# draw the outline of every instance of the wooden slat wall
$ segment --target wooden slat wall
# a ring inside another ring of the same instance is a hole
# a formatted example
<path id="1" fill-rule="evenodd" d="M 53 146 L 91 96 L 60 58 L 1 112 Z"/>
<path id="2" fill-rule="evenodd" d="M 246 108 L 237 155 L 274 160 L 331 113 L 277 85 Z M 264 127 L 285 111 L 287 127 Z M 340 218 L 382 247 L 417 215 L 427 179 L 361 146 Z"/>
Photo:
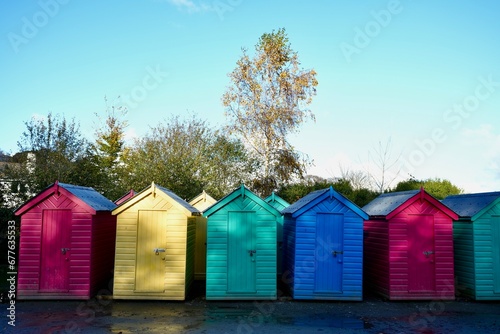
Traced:
<path id="1" fill-rule="evenodd" d="M 160 196 L 154 197 L 150 195 L 121 213 L 117 217 L 117 231 L 115 257 L 114 299 L 152 299 L 175 300 L 184 300 L 187 289 L 190 283 L 186 275 L 186 258 L 192 261 L 194 248 L 193 233 L 190 228 L 188 236 L 187 219 L 185 213 L 178 210 Z M 165 259 L 165 278 L 164 283 L 165 291 L 161 293 L 134 293 L 135 286 L 136 264 L 137 230 L 137 219 L 139 210 L 167 210 L 167 229 L 165 233 L 166 246 Z M 188 239 L 193 244 L 187 244 Z"/>
<path id="2" fill-rule="evenodd" d="M 500 204 L 489 210 L 473 223 L 474 253 L 475 257 L 474 268 L 476 284 L 476 300 L 500 300 L 500 265 L 499 261 L 500 253 L 500 239 L 498 233 L 500 221 Z"/>
<path id="3" fill-rule="evenodd" d="M 90 295 L 90 272 L 91 236 L 92 216 L 66 196 L 62 194 L 58 195 L 54 194 L 21 216 L 21 231 L 18 275 L 18 299 L 88 299 Z M 64 209 L 72 210 L 70 258 L 69 292 L 58 294 L 45 294 L 39 293 L 41 256 L 42 220 L 42 210 Z"/>
<path id="4" fill-rule="evenodd" d="M 474 266 L 474 253 L 473 230 L 473 224 L 470 222 L 454 222 L 453 226 L 454 242 L 455 270 L 457 289 L 465 296 L 475 298 L 475 283 L 476 285 Z"/>
<path id="5" fill-rule="evenodd" d="M 112 216 L 110 212 L 101 212 L 93 217 L 92 242 L 91 265 L 91 295 L 93 295 L 101 289 L 108 289 L 112 286 L 115 252 L 116 232 L 116 216 Z"/>
<path id="6" fill-rule="evenodd" d="M 346 206 L 334 198 L 329 198 L 324 200 L 305 213 L 296 218 L 295 255 L 293 297 L 296 299 L 322 299 L 345 300 L 362 300 L 363 264 L 363 220 Z M 344 215 L 344 226 L 343 235 L 344 241 L 343 270 L 342 279 L 343 293 L 327 295 L 315 295 L 314 288 L 316 271 L 314 269 L 315 265 L 316 235 L 316 218 L 318 213 L 336 213 Z"/>
<path id="7" fill-rule="evenodd" d="M 206 279 L 206 249 L 207 231 L 206 233 L 207 225 L 207 219 L 201 216 L 196 218 L 196 231 L 195 236 L 196 240 L 195 245 L 195 279 L 200 280 Z"/>
<path id="8" fill-rule="evenodd" d="M 287 284 L 291 291 L 292 295 L 294 294 L 296 277 L 295 266 L 296 242 L 295 244 L 296 232 L 296 220 L 288 216 L 284 217 L 283 235 L 283 252 L 284 256 L 283 273 L 281 279 L 283 283 Z"/>
<path id="9" fill-rule="evenodd" d="M 389 296 L 389 280 L 388 276 L 389 268 L 389 235 L 388 222 L 384 220 L 369 220 L 364 222 L 364 279 L 365 285 L 369 292 L 375 291 L 387 297 Z"/>
<path id="10" fill-rule="evenodd" d="M 277 291 L 276 285 L 277 263 L 277 252 L 276 248 L 277 240 L 277 217 L 262 208 L 248 197 L 238 197 L 209 217 L 207 224 L 207 258 L 206 295 L 207 299 L 243 300 L 246 299 L 276 299 Z M 256 237 L 257 235 L 256 254 L 256 293 L 243 295 L 233 294 L 227 294 L 228 287 L 227 276 L 228 252 L 227 254 L 228 240 L 227 236 L 228 230 L 228 211 L 254 211 L 257 213 L 256 224 Z"/>
<path id="11" fill-rule="evenodd" d="M 454 276 L 453 235 L 453 223 L 451 219 L 427 200 L 415 202 L 389 221 L 366 221 L 365 226 L 366 237 L 365 242 L 366 280 L 373 283 L 372 288 L 379 293 L 390 299 L 397 300 L 438 299 L 453 300 L 455 295 Z M 436 291 L 431 293 L 409 292 L 408 279 L 408 246 L 414 236 L 408 234 L 408 215 L 419 215 L 434 215 L 434 237 L 435 283 Z M 388 229 L 387 240 L 385 230 L 384 223 Z M 387 256 L 386 261 L 382 256 Z"/>

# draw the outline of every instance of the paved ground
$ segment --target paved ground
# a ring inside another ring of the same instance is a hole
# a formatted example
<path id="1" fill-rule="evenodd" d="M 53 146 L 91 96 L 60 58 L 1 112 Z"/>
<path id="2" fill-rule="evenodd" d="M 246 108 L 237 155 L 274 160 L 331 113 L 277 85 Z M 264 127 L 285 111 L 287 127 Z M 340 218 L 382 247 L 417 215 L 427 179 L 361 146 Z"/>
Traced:
<path id="1" fill-rule="evenodd" d="M 2 304 L 2 319 L 0 325 L 0 332 L 11 333 L 207 333 L 405 333 L 500 333 L 500 302 L 475 302 L 462 299 L 451 302 L 433 301 L 411 302 L 388 302 L 377 296 L 365 296 L 364 302 L 303 302 L 293 301 L 285 296 L 274 302 L 216 302 L 204 300 L 202 291 L 198 290 L 191 298 L 184 302 L 140 301 L 122 301 L 106 299 L 95 299 L 88 301 L 17 301 L 16 306 L 16 327 L 8 326 L 7 310 L 8 304 Z"/>

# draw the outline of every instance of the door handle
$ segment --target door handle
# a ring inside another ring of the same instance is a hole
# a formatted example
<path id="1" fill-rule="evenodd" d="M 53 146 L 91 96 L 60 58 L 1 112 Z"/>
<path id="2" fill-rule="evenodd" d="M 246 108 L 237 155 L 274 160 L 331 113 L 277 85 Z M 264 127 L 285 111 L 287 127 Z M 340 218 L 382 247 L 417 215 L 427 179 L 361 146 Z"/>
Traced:
<path id="1" fill-rule="evenodd" d="M 256 250 L 248 250 L 249 255 L 252 257 L 254 256 L 252 255 L 256 253 Z"/>
<path id="2" fill-rule="evenodd" d="M 335 250 L 331 252 L 333 253 L 332 254 L 335 258 L 337 255 L 338 254 L 343 254 L 343 251 L 339 251 Z"/>
<path id="3" fill-rule="evenodd" d="M 160 252 L 165 252 L 165 249 L 163 248 L 154 248 L 153 250 L 155 254 L 155 255 L 159 255 Z"/>
<path id="4" fill-rule="evenodd" d="M 427 257 L 429 257 L 429 255 L 434 254 L 434 251 L 423 251 L 423 254 Z"/>
<path id="5" fill-rule="evenodd" d="M 64 255 L 71 249 L 69 248 L 61 248 L 61 253 Z"/>

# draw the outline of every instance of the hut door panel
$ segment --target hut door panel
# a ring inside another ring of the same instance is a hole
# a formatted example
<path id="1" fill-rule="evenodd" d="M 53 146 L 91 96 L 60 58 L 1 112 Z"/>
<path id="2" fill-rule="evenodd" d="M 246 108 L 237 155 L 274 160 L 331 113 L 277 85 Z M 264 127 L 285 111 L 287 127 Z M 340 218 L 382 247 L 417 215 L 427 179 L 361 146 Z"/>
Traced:
<path id="1" fill-rule="evenodd" d="M 316 220 L 316 233 L 315 264 L 316 268 L 315 275 L 315 293 L 337 293 L 342 292 L 343 262 L 343 228 L 344 222 L 343 215 L 339 214 L 324 214 L 318 213 Z"/>
<path id="2" fill-rule="evenodd" d="M 40 283 L 39 291 L 48 292 L 67 292 L 69 289 L 69 258 L 71 251 L 70 243 L 71 225 L 71 221 L 72 215 L 70 210 L 44 210 L 42 218 L 41 268 Z"/>
<path id="3" fill-rule="evenodd" d="M 256 293 L 256 263 L 258 254 L 256 252 L 256 232 L 254 220 L 255 212 L 229 212 L 228 225 L 228 266 L 227 270 L 228 280 L 228 293 Z"/>
<path id="4" fill-rule="evenodd" d="M 135 292 L 160 293 L 164 293 L 165 267 L 166 232 L 167 226 L 167 211 L 156 211 L 140 210 L 138 216 L 138 222 L 136 258 Z"/>
<path id="5" fill-rule="evenodd" d="M 494 293 L 500 293 L 500 216 L 493 216 L 491 219 L 491 225 L 493 238 L 492 242 L 493 242 L 492 246 L 493 276 L 493 285 Z"/>
<path id="6" fill-rule="evenodd" d="M 424 292 L 435 291 L 435 252 L 434 217 L 431 215 L 409 215 L 408 224 L 408 290 L 411 292 Z"/>

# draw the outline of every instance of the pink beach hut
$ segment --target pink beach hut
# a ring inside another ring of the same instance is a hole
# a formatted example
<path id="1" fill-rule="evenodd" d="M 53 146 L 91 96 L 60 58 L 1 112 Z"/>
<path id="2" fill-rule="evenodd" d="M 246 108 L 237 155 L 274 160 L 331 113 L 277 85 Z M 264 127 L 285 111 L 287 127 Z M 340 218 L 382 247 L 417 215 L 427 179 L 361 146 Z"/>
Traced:
<path id="1" fill-rule="evenodd" d="M 436 299 L 451 300 L 455 299 L 454 274 L 453 221 L 458 219 L 457 214 L 422 189 L 418 190 L 383 194 L 362 208 L 369 215 L 369 219 L 364 224 L 364 275 L 365 287 L 370 291 L 378 293 L 391 300 L 423 300 Z"/>
<path id="2" fill-rule="evenodd" d="M 15 210 L 15 214 L 21 216 L 21 230 L 19 250 L 18 283 L 18 299 L 90 299 L 101 288 L 106 287 L 111 281 L 114 262 L 116 227 L 116 217 L 111 215 L 111 211 L 117 206 L 92 188 L 56 182 Z"/>

